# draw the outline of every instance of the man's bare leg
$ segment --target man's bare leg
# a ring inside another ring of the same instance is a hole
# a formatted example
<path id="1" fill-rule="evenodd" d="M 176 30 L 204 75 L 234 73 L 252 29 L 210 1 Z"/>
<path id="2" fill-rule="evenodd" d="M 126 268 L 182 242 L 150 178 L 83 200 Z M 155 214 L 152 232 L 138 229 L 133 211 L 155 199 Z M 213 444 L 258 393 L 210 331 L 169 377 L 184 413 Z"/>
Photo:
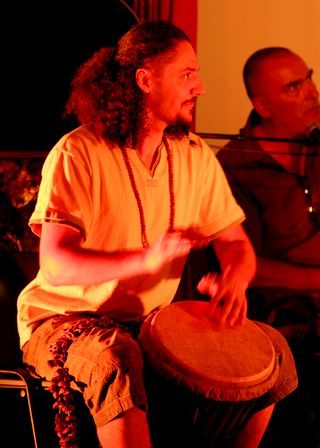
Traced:
<path id="1" fill-rule="evenodd" d="M 150 448 L 151 446 L 148 423 L 147 420 L 146 413 L 140 409 L 135 407 L 126 411 L 118 417 L 102 427 L 97 428 L 98 437 L 102 448 Z"/>
<path id="2" fill-rule="evenodd" d="M 275 405 L 272 405 L 262 410 L 257 412 L 252 416 L 238 436 L 236 440 L 235 448 L 258 448 L 259 445 L 270 421 Z"/>

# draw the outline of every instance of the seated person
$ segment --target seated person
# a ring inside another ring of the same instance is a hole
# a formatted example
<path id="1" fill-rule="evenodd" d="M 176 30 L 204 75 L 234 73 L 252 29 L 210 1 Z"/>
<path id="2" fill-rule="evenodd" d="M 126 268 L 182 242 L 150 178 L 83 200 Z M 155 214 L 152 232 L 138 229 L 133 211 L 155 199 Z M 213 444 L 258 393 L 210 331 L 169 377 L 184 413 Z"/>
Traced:
<path id="1" fill-rule="evenodd" d="M 255 256 L 252 246 L 241 225 L 245 217 L 241 207 L 236 203 L 217 158 L 203 140 L 188 131 L 197 98 L 204 90 L 195 53 L 185 33 L 172 24 L 164 22 L 145 22 L 129 30 L 119 41 L 115 48 L 102 48 L 81 66 L 74 79 L 67 109 L 75 114 L 82 125 L 60 139 L 45 161 L 38 199 L 30 221 L 33 230 L 40 238 L 40 269 L 36 278 L 21 293 L 18 300 L 18 326 L 24 361 L 34 373 L 52 380 L 59 413 L 57 423 L 62 445 L 75 443 L 69 400 L 70 384 L 77 385 L 92 415 L 101 447 L 140 448 L 161 447 L 153 440 L 165 432 L 150 425 L 153 401 L 146 386 L 143 351 L 137 340 L 142 321 L 172 302 L 186 258 L 192 247 L 212 241 L 219 259 L 222 273 L 203 278 L 200 288 L 210 296 L 211 313 L 224 326 L 244 325 L 247 312 L 246 290 L 255 273 Z M 169 433 L 169 443 L 163 442 L 162 446 L 191 446 L 191 431 L 195 430 L 194 448 L 217 446 L 215 438 L 233 439 L 232 447 L 255 448 L 259 445 L 276 403 L 289 395 L 298 385 L 293 357 L 284 337 L 272 327 L 261 324 L 276 353 L 275 382 L 255 400 L 227 404 L 227 413 L 220 414 L 220 402 L 206 400 L 200 408 L 194 393 L 190 399 L 190 417 L 179 432 L 177 421 L 184 408 L 176 400 L 177 392 L 172 392 L 165 414 L 172 414 L 171 425 L 178 433 L 176 444 L 171 443 L 175 434 Z M 222 296 L 221 315 L 215 312 Z"/>
<path id="2" fill-rule="evenodd" d="M 312 139 L 312 134 L 320 124 L 319 92 L 312 78 L 313 72 L 301 57 L 289 49 L 280 47 L 271 47 L 258 50 L 248 58 L 243 71 L 244 84 L 253 109 L 237 141 L 231 141 L 216 154 L 223 167 L 236 199 L 244 210 L 247 218 L 244 225 L 257 253 L 257 268 L 255 277 L 249 288 L 249 316 L 263 321 L 279 329 L 289 342 L 298 363 L 298 371 L 302 372 L 308 361 L 314 359 L 314 353 L 319 353 L 320 316 L 320 156 L 317 138 Z"/>

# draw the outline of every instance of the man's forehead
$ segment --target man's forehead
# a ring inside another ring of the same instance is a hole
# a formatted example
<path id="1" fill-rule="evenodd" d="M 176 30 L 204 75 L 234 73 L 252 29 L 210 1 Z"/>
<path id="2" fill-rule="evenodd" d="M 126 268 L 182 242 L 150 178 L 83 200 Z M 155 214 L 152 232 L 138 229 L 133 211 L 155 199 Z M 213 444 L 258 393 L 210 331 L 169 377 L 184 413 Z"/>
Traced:
<path id="1" fill-rule="evenodd" d="M 174 49 L 175 57 L 170 60 L 169 64 L 170 64 L 188 69 L 197 70 L 199 69 L 199 64 L 195 53 L 193 48 L 190 43 L 186 41 L 181 41 L 183 42 L 178 42 Z"/>
<path id="2" fill-rule="evenodd" d="M 286 71 L 303 70 L 309 70 L 308 66 L 302 58 L 297 55 L 293 53 L 285 53 L 287 54 L 271 56 L 263 61 L 261 66 L 262 72 L 267 73 L 278 73 Z"/>
<path id="3" fill-rule="evenodd" d="M 302 80 L 309 76 L 312 72 L 303 59 L 294 54 L 288 54 L 282 56 L 272 57 L 268 58 L 262 63 L 259 75 L 260 81 L 266 83 L 271 82 L 275 82 L 280 83 L 284 85 L 293 81 Z"/>
<path id="4" fill-rule="evenodd" d="M 154 57 L 146 63 L 144 65 L 145 68 L 149 68 L 153 71 L 155 71 L 159 74 L 160 72 L 175 71 L 183 70 L 189 67 L 193 69 L 198 69 L 198 62 L 195 53 L 191 44 L 187 41 L 179 41 L 169 50 Z"/>

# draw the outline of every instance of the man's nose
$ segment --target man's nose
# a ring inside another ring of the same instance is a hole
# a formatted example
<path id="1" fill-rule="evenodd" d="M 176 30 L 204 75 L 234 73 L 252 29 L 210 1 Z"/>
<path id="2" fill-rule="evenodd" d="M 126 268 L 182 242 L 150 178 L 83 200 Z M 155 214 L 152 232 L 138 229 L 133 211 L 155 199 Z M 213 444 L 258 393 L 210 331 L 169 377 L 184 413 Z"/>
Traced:
<path id="1" fill-rule="evenodd" d="M 192 92 L 193 95 L 197 96 L 201 95 L 205 93 L 205 86 L 203 81 L 199 76 L 196 85 L 193 87 Z"/>
<path id="2" fill-rule="evenodd" d="M 308 80 L 308 81 L 306 84 L 306 95 L 311 98 L 318 98 L 319 96 L 319 91 L 314 81 L 312 80 Z"/>

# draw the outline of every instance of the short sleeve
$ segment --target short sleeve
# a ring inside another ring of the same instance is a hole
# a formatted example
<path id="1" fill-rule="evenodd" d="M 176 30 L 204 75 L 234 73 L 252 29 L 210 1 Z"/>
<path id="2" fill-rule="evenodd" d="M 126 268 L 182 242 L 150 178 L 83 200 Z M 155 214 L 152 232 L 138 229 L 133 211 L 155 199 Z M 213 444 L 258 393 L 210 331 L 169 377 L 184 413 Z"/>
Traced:
<path id="1" fill-rule="evenodd" d="M 203 169 L 205 182 L 204 193 L 202 197 L 201 210 L 201 221 L 209 223 L 206 225 L 214 229 L 214 235 L 216 236 L 221 232 L 232 226 L 242 222 L 246 218 L 243 210 L 235 198 L 229 184 L 225 174 L 220 164 L 213 151 L 208 146 L 207 155 L 207 160 Z M 207 143 L 203 142 L 204 147 L 207 147 Z M 204 233 L 210 233 L 207 228 Z"/>
<path id="2" fill-rule="evenodd" d="M 80 230 L 86 238 L 90 225 L 92 202 L 91 196 L 92 186 L 91 168 L 84 148 L 81 148 L 81 142 L 73 141 L 67 138 L 63 138 L 50 152 L 45 161 L 42 170 L 42 178 L 39 189 L 39 192 L 35 209 L 29 220 L 29 224 L 34 233 L 40 236 L 41 232 L 41 224 L 45 222 L 61 223 L 72 226 Z"/>

